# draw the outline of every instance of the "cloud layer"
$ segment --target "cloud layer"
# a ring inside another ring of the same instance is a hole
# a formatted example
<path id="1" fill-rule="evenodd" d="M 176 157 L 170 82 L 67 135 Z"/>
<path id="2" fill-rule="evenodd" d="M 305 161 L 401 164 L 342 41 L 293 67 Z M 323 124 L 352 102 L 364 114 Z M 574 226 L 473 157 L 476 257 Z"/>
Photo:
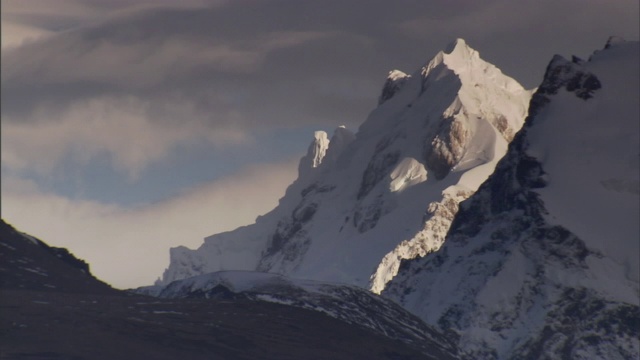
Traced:
<path id="1" fill-rule="evenodd" d="M 456 37 L 464 37 L 488 59 L 528 86 L 534 87 L 552 53 L 577 51 L 582 56 L 600 46 L 611 33 L 637 37 L 637 2 L 618 0 L 592 0 L 587 7 L 578 0 L 550 1 L 464 1 L 453 4 L 447 1 L 418 2 L 403 0 L 391 6 L 385 1 L 328 1 L 318 2 L 290 0 L 155 2 L 61 0 L 58 8 L 39 6 L 37 1 L 9 1 L 4 18 L 18 36 L 48 35 L 2 52 L 2 122 L 21 125 L 24 134 L 35 134 L 32 142 L 21 138 L 21 143 L 29 143 L 33 151 L 4 146 L 5 166 L 42 166 L 32 153 L 51 157 L 46 163 L 55 165 L 61 154 L 80 152 L 79 161 L 103 150 L 113 155 L 113 166 L 130 174 L 163 157 L 177 144 L 199 141 L 202 137 L 222 146 L 251 137 L 256 128 L 290 127 L 322 124 L 329 127 L 345 124 L 356 127 L 371 109 L 387 71 L 397 67 L 411 71 Z M 54 123 L 63 129 L 85 127 L 73 134 L 75 141 L 55 141 L 60 148 L 51 150 L 52 141 L 42 142 L 39 135 L 49 124 Z M 152 147 L 143 142 L 130 146 L 131 131 L 158 136 Z M 97 121 L 110 129 L 103 133 L 94 127 Z M 118 127 L 123 139 L 102 139 L 116 136 Z M 99 120 L 91 117 L 94 108 Z"/>

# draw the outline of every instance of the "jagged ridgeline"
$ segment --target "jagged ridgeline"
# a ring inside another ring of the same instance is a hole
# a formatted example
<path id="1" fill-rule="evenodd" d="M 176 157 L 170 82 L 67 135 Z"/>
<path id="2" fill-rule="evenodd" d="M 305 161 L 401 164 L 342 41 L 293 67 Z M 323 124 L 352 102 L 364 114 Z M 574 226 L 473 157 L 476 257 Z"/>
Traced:
<path id="1" fill-rule="evenodd" d="M 181 247 L 171 249 L 171 262 L 158 284 L 167 284 L 175 280 L 221 270 L 258 270 L 296 277 L 358 285 L 379 292 L 396 273 L 401 260 L 422 256 L 440 247 L 460 202 L 470 196 L 491 173 L 525 118 L 531 93 L 484 60 L 462 40 L 458 39 L 411 75 L 396 70 L 391 72 L 385 83 L 376 107 L 355 134 L 344 127 L 337 128 L 330 139 L 325 132 L 316 132 L 307 154 L 300 162 L 298 179 L 291 184 L 275 209 L 257 219 L 255 224 L 208 237 L 200 248 L 193 250 Z"/>
<path id="2" fill-rule="evenodd" d="M 444 244 L 438 252 L 402 264 L 400 272 L 389 284 L 383 294 L 396 300 L 428 323 L 461 334 L 459 346 L 469 359 L 634 359 L 640 358 L 639 255 L 640 182 L 639 67 L 639 43 L 612 38 L 603 50 L 596 52 L 587 62 L 574 57 L 572 62 L 556 55 L 548 66 L 544 80 L 533 97 L 527 121 L 490 177 L 471 198 L 462 204 Z"/>

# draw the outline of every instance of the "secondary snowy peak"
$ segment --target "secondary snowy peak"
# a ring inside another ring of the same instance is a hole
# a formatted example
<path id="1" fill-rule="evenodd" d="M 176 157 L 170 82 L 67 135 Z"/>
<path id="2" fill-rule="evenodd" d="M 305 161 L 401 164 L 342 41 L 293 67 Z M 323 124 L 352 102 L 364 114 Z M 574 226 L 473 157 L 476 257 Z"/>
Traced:
<path id="1" fill-rule="evenodd" d="M 468 359 L 547 359 L 560 358 L 583 359 L 631 359 L 640 356 L 639 331 L 637 325 L 640 320 L 638 270 L 640 204 L 638 200 L 640 129 L 637 101 L 640 95 L 639 43 L 618 41 L 597 52 L 586 62 L 575 58 L 572 62 L 556 55 L 548 66 L 544 80 L 532 99 L 528 119 L 491 176 L 470 199 L 462 203 L 441 249 L 422 258 L 404 262 L 399 273 L 389 284 L 383 294 L 397 300 L 428 323 L 460 333 L 459 345 Z"/>
<path id="2" fill-rule="evenodd" d="M 292 204 L 296 204 L 306 193 L 315 188 L 314 182 L 321 173 L 332 168 L 336 160 L 355 138 L 354 134 L 344 126 L 340 126 L 335 130 L 330 142 L 325 131 L 316 131 L 306 154 L 299 162 L 299 174 L 297 179 L 288 187 L 284 197 L 280 199 L 279 205 L 270 212 L 257 218 L 254 224 L 242 227 L 230 232 L 215 234 L 206 238 L 203 245 L 195 251 L 183 246 L 179 246 L 170 249 L 170 263 L 160 279 L 155 282 L 157 286 L 167 285 L 173 281 L 211 272 L 230 270 L 237 270 L 248 271 L 255 270 L 265 253 L 267 246 L 277 245 L 272 241 L 277 234 L 270 235 L 292 211 Z M 298 210 L 295 216 L 301 216 Z"/>
<path id="3" fill-rule="evenodd" d="M 384 85 L 380 105 L 373 110 L 355 135 L 343 127 L 337 128 L 329 142 L 324 132 L 316 133 L 307 155 L 301 160 L 299 177 L 289 188 L 276 209 L 258 219 L 257 223 L 228 233 L 210 236 L 199 250 L 172 250 L 172 259 L 161 283 L 218 270 L 258 270 L 296 277 L 353 284 L 380 291 L 397 270 L 401 259 L 423 255 L 439 247 L 458 203 L 472 193 L 493 170 L 515 132 L 520 128 L 526 114 L 530 93 L 482 59 L 461 40 L 447 53 L 441 52 L 411 75 L 398 71 L 391 71 Z"/>

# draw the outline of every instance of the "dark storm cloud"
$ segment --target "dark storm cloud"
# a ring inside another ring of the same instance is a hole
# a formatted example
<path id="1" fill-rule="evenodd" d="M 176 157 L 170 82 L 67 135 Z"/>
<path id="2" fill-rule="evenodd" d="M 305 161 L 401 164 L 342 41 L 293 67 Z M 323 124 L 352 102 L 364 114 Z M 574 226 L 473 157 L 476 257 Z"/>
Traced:
<path id="1" fill-rule="evenodd" d="M 325 57 L 329 53 L 357 47 L 359 39 L 338 29 L 320 30 L 290 27 L 273 20 L 273 26 L 267 21 L 251 18 L 241 6 L 221 9 L 182 10 L 170 9 L 149 10 L 109 21 L 99 25 L 70 31 L 3 53 L 2 66 L 3 113 L 13 118 L 23 118 L 40 105 L 47 104 L 57 110 L 63 110 L 74 102 L 105 95 L 125 96 L 132 95 L 149 101 L 153 105 L 164 104 L 168 101 L 188 101 L 194 103 L 196 109 L 213 113 L 232 109 L 246 113 L 261 113 L 263 118 L 270 114 L 287 124 L 287 120 L 273 112 L 278 107 L 288 106 L 302 110 L 306 99 L 295 95 L 306 93 L 311 98 L 313 83 L 318 76 L 309 64 L 320 59 L 284 58 L 279 61 L 270 61 L 269 57 L 287 48 L 313 46 L 318 40 L 328 39 L 329 43 L 319 44 L 324 50 L 317 55 Z M 293 78 L 290 103 L 273 95 L 282 95 L 280 80 L 284 83 Z"/>
<path id="2" fill-rule="evenodd" d="M 156 121 L 202 121 L 213 129 L 219 126 L 235 126 L 242 128 L 312 124 L 336 125 L 347 123 L 352 126 L 359 124 L 373 106 L 387 71 L 396 68 L 410 72 L 425 62 L 452 39 L 462 36 L 487 59 L 528 87 L 536 86 L 547 62 L 555 52 L 586 54 L 603 44 L 610 33 L 637 36 L 637 2 L 629 1 L 420 1 L 336 1 L 265 0 L 261 1 L 231 1 L 226 4 L 199 8 L 145 8 L 136 12 L 124 11 L 96 24 L 75 28 L 2 53 L 2 115 L 11 121 L 33 119 L 35 112 L 63 112 L 74 103 L 105 97 L 133 97 L 147 104 L 148 114 Z"/>

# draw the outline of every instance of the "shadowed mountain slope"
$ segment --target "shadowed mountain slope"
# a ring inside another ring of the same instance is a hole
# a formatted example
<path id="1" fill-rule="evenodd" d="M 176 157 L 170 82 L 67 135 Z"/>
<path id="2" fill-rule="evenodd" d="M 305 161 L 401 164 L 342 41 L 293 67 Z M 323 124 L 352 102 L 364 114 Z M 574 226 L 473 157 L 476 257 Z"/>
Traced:
<path id="1" fill-rule="evenodd" d="M 41 241 L 18 231 L 1 221 L 0 229 L 0 358 L 7 359 L 244 359 L 451 359 L 456 358 L 440 351 L 440 344 L 425 352 L 424 344 L 416 346 L 392 339 L 361 326 L 347 323 L 317 311 L 254 299 L 197 299 L 161 299 L 113 289 L 91 276 L 86 263 L 77 259 L 66 250 L 49 247 Z"/>

